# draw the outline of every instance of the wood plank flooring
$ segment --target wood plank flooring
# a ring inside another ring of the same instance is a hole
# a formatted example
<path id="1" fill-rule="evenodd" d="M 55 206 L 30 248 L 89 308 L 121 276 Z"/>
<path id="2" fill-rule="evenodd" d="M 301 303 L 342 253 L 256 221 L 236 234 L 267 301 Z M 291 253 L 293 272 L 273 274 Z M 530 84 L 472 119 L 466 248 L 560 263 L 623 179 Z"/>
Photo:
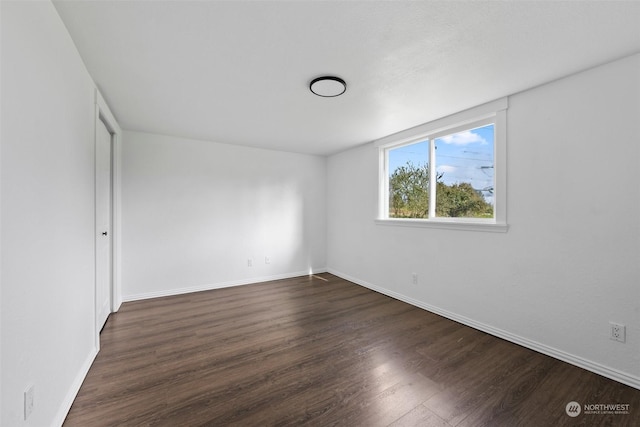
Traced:
<path id="1" fill-rule="evenodd" d="M 128 303 L 109 319 L 101 335 L 102 347 L 65 421 L 65 427 L 128 426 L 441 426 L 640 426 L 640 391 L 465 326 L 327 274 L 297 278 Z M 629 404 L 629 414 L 581 414 L 573 419 L 564 410 L 571 400 L 584 404 Z"/>

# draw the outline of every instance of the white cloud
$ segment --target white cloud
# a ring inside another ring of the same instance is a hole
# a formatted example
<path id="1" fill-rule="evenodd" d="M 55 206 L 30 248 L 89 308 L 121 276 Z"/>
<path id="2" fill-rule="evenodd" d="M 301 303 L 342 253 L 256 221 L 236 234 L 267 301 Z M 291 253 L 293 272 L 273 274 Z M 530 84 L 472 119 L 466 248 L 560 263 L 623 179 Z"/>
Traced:
<path id="1" fill-rule="evenodd" d="M 474 143 L 487 144 L 487 140 L 480 135 L 471 131 L 464 131 L 458 133 L 439 138 L 438 139 L 447 144 L 460 145 L 466 145 Z"/>
<path id="2" fill-rule="evenodd" d="M 448 165 L 440 165 L 437 167 L 437 171 L 441 173 L 452 173 L 456 172 L 458 168 L 454 166 Z"/>

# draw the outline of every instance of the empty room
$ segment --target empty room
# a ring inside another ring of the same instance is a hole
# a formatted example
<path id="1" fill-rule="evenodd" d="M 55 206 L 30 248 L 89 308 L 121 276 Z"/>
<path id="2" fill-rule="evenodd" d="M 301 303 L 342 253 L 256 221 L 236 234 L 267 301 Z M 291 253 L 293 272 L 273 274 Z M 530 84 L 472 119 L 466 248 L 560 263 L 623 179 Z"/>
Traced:
<path id="1" fill-rule="evenodd" d="M 326 1 L 0 0 L 0 426 L 119 426 L 638 426 L 640 420 L 640 1 Z"/>

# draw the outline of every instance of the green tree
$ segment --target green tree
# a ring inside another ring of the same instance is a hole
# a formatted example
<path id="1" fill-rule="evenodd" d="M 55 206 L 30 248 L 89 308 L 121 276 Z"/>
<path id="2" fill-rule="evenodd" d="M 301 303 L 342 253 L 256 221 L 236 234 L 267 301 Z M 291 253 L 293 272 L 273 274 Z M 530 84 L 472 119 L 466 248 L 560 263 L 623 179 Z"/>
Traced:
<path id="1" fill-rule="evenodd" d="M 416 165 L 409 161 L 404 165 L 397 168 L 392 174 L 389 181 L 390 212 L 391 217 L 408 218 L 427 218 L 429 206 L 429 170 L 427 164 L 420 164 Z M 438 178 L 442 176 L 441 173 Z"/>
<path id="2" fill-rule="evenodd" d="M 394 170 L 389 180 L 389 194 L 390 216 L 398 218 L 428 218 L 429 200 L 429 169 L 427 164 L 421 164 L 415 165 L 410 161 Z M 481 193 L 474 189 L 471 184 L 466 182 L 449 185 L 442 182 L 443 172 L 436 175 L 436 217 L 466 217 L 489 218 L 493 217 L 493 206 L 485 201 Z"/>
<path id="3" fill-rule="evenodd" d="M 493 206 L 485 201 L 484 197 L 467 182 L 459 183 L 447 185 L 438 181 L 436 192 L 436 215 L 440 217 L 462 217 L 489 218 L 493 217 Z"/>

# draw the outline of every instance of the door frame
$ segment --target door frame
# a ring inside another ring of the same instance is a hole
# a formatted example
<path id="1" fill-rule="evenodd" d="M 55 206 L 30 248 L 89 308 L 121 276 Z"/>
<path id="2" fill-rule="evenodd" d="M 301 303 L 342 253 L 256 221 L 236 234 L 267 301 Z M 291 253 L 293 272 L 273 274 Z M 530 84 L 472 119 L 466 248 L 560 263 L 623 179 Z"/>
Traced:
<path id="1" fill-rule="evenodd" d="M 111 135 L 111 187 L 112 191 L 111 214 L 111 299 L 110 313 L 117 312 L 122 304 L 121 281 L 121 173 L 122 131 L 103 97 L 96 87 L 95 94 L 94 152 L 94 177 L 95 175 L 95 149 L 97 142 L 99 121 L 102 121 Z M 93 308 L 94 316 L 93 320 L 95 331 L 95 341 L 96 351 L 100 350 L 100 330 L 97 319 L 97 274 L 95 266 L 97 251 L 97 246 L 94 239 L 94 301 Z M 98 225 L 95 221 L 96 217 L 94 213 L 94 227 L 96 236 L 98 235 Z"/>

